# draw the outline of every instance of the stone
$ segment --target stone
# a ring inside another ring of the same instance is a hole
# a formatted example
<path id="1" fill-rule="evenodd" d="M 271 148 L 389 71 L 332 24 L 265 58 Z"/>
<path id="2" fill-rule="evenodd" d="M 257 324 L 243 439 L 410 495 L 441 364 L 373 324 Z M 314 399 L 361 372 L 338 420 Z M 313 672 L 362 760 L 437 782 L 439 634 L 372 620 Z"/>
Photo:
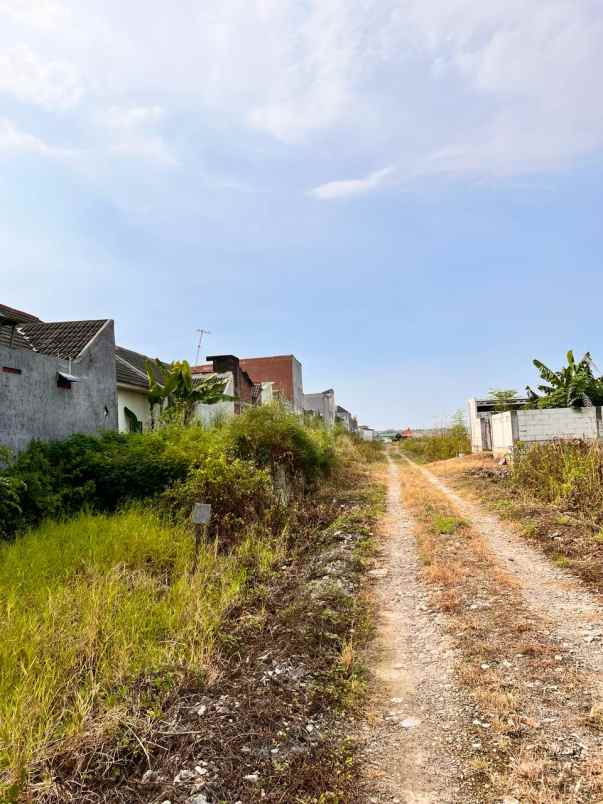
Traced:
<path id="1" fill-rule="evenodd" d="M 181 784 L 190 781 L 194 779 L 196 775 L 194 772 L 187 769 L 183 769 L 178 773 L 174 779 L 174 784 Z"/>
<path id="2" fill-rule="evenodd" d="M 209 804 L 209 802 L 205 795 L 201 794 L 196 794 L 187 799 L 187 804 Z"/>
<path id="3" fill-rule="evenodd" d="M 249 782 L 256 783 L 258 782 L 259 778 L 259 774 L 255 773 L 251 774 L 250 774 L 243 776 L 244 780 Z"/>
<path id="4" fill-rule="evenodd" d="M 419 725 L 421 721 L 415 718 L 408 718 L 401 721 L 400 724 L 404 729 L 410 729 L 414 728 Z"/>

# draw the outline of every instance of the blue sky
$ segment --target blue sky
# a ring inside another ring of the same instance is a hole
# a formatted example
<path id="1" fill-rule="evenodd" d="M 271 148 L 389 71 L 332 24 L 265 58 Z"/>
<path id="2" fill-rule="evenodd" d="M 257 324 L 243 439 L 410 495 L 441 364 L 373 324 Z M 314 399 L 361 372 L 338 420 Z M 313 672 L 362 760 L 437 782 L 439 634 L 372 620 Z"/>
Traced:
<path id="1" fill-rule="evenodd" d="M 603 66 L 603 8 L 598 0 L 363 0 L 211 0 L 167 5 L 150 0 L 0 0 L 0 232 L 2 301 L 50 320 L 113 316 L 120 344 L 168 359 L 194 356 L 196 327 L 210 329 L 207 352 L 249 355 L 293 352 L 303 362 L 306 391 L 335 387 L 338 401 L 374 427 L 431 425 L 449 417 L 469 396 L 534 382 L 533 356 L 558 366 L 567 348 L 591 352 L 603 363 L 600 311 L 603 245 L 603 98 L 599 87 Z"/>

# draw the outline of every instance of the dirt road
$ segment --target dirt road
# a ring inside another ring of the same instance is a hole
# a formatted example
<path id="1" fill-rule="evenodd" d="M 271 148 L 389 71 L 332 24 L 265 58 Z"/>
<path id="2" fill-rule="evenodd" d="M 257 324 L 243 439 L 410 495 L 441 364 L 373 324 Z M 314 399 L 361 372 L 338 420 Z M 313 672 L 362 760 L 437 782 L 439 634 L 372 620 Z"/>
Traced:
<path id="1" fill-rule="evenodd" d="M 366 801 L 373 802 L 499 802 L 511 803 L 603 802 L 602 687 L 603 652 L 601 642 L 602 611 L 598 601 L 576 581 L 517 538 L 502 522 L 451 491 L 428 470 L 388 459 L 388 512 L 383 524 L 383 542 L 372 576 L 379 631 L 370 660 L 375 689 L 365 735 Z"/>

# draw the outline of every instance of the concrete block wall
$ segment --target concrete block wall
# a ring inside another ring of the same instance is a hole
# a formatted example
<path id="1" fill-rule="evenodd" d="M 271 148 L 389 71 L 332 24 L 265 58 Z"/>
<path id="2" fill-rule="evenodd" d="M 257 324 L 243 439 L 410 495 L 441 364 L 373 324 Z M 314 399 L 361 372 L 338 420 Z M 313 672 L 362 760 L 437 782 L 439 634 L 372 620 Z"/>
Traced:
<path id="1" fill-rule="evenodd" d="M 603 437 L 600 408 L 563 408 L 555 409 L 521 410 L 492 415 L 492 428 L 493 450 L 496 455 L 510 451 L 517 441 L 528 443 L 546 442 L 561 439 L 583 438 L 592 440 Z"/>

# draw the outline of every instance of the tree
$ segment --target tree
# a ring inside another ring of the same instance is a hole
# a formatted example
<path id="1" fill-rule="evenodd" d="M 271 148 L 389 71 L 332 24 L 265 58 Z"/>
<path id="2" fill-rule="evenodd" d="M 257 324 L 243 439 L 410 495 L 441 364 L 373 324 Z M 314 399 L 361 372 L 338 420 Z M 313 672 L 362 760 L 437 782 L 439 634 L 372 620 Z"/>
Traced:
<path id="1" fill-rule="evenodd" d="M 547 384 L 542 384 L 537 386 L 542 395 L 535 392 L 529 385 L 526 389 L 529 397 L 528 407 L 537 408 L 587 407 L 603 405 L 603 378 L 594 376 L 594 363 L 588 351 L 581 360 L 577 362 L 571 349 L 567 354 L 567 366 L 557 371 L 550 369 L 540 361 L 535 359 L 533 363 L 539 372 L 540 376 Z"/>
<path id="2" fill-rule="evenodd" d="M 511 403 L 515 401 L 518 395 L 517 391 L 513 389 L 491 389 L 489 393 L 491 398 L 494 400 L 496 412 L 504 412 L 512 408 Z"/>
<path id="3" fill-rule="evenodd" d="M 155 366 L 160 369 L 162 383 L 157 378 L 154 371 L 155 365 L 148 360 L 146 366 L 149 385 L 148 401 L 153 412 L 156 405 L 165 405 L 181 415 L 182 424 L 189 424 L 194 416 L 196 404 L 216 404 L 221 401 L 231 401 L 236 398 L 223 393 L 228 381 L 215 375 L 200 379 L 194 379 L 189 364 L 186 360 L 172 362 L 168 367 L 156 359 Z"/>

